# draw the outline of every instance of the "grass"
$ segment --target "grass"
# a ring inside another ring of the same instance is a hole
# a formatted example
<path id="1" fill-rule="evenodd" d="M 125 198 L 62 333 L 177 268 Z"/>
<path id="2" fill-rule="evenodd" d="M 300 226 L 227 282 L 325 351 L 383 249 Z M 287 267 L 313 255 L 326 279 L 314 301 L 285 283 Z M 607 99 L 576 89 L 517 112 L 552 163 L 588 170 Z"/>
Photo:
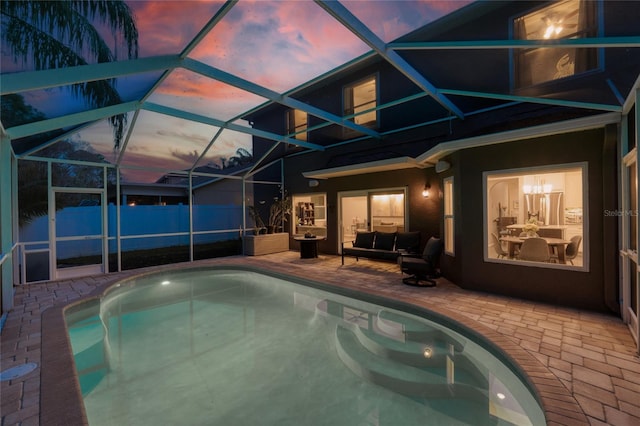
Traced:
<path id="1" fill-rule="evenodd" d="M 189 261 L 189 245 L 180 245 L 161 248 L 134 250 L 122 252 L 122 270 L 136 269 L 143 267 L 155 266 Z M 194 260 L 198 260 L 242 254 L 242 242 L 239 238 L 211 243 L 194 245 Z M 99 264 L 101 261 L 100 256 L 84 256 L 58 260 L 59 267 L 63 265 L 68 267 L 95 264 Z M 109 253 L 109 271 L 117 271 L 117 257 L 115 253 Z"/>

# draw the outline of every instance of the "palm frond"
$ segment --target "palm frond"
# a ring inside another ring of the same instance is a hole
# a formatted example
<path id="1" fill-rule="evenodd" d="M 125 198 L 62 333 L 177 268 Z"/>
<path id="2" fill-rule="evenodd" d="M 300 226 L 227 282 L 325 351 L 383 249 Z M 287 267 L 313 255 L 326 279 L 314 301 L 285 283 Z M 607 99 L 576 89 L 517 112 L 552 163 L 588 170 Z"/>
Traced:
<path id="1" fill-rule="evenodd" d="M 96 23 L 105 24 L 110 28 L 117 43 L 116 35 L 121 34 L 126 48 L 128 58 L 135 58 L 138 54 L 138 34 L 133 15 L 130 9 L 125 3 L 118 1 L 12 1 L 2 0 L 2 17 L 33 27 L 31 31 L 25 32 L 20 44 L 9 42 L 9 47 L 17 53 L 25 53 L 25 47 L 30 47 L 35 57 L 46 57 L 47 53 L 43 51 L 49 46 L 42 46 L 35 42 L 39 37 L 30 38 L 37 32 L 47 34 L 51 37 L 58 40 L 79 55 L 85 57 L 88 63 L 113 61 L 117 59 L 117 55 L 113 53 L 95 27 Z M 37 69 L 56 68 L 55 63 L 41 62 L 42 67 Z"/>
<path id="2" fill-rule="evenodd" d="M 114 35 L 121 35 L 127 48 L 127 57 L 131 59 L 138 57 L 138 32 L 133 13 L 127 4 L 121 1 L 106 1 L 108 0 L 95 1 L 77 0 L 69 3 L 74 3 L 74 8 L 92 21 L 96 17 L 100 23 L 109 25 L 111 30 Z"/>
<path id="3" fill-rule="evenodd" d="M 118 35 L 121 35 L 129 58 L 135 58 L 138 54 L 138 32 L 131 9 L 123 1 L 92 0 L 60 1 L 15 1 L 1 0 L 0 5 L 4 30 L 1 35 L 9 47 L 15 61 L 30 63 L 38 70 L 55 68 L 70 67 L 96 62 L 109 62 L 117 59 L 118 55 L 112 51 L 95 27 L 96 22 L 106 25 L 110 28 L 118 47 Z M 115 79 L 74 84 L 69 88 L 75 96 L 84 98 L 90 107 L 102 107 L 122 103 L 121 98 L 115 87 Z M 127 124 L 127 116 L 123 114 L 108 118 L 113 129 L 115 150 L 119 147 Z"/>

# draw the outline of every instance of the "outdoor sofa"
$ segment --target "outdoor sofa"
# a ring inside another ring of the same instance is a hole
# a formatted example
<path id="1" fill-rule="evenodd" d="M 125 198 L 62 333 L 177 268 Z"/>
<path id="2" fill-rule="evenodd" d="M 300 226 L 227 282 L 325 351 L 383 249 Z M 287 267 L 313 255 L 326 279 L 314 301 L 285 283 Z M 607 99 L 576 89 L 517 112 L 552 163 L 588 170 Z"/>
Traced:
<path id="1" fill-rule="evenodd" d="M 420 247 L 420 231 L 396 232 L 382 232 L 374 231 L 360 232 L 356 232 L 356 238 L 352 243 L 352 247 L 346 246 L 344 242 L 341 243 L 342 264 L 344 265 L 344 260 L 345 256 L 354 256 L 358 261 L 359 257 L 380 260 L 397 261 L 398 256 L 402 254 L 415 254 L 419 253 Z"/>

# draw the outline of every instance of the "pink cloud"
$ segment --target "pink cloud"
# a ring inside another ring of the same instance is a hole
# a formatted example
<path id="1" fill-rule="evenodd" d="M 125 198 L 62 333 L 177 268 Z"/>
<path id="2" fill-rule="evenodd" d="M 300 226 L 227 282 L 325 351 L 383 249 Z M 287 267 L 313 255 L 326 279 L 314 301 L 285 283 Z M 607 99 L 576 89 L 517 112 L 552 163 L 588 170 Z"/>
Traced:
<path id="1" fill-rule="evenodd" d="M 282 1 L 278 2 L 254 2 L 244 1 L 237 4 L 233 9 L 212 31 L 191 55 L 197 59 L 278 91 L 284 91 L 340 65 L 371 49 L 313 2 Z M 445 13 L 466 5 L 469 1 L 354 1 L 345 1 L 345 5 L 380 37 L 387 42 L 438 18 Z"/>
<path id="2" fill-rule="evenodd" d="M 473 0 L 444 0 L 440 1 L 426 0 L 414 0 L 410 1 L 377 1 L 373 2 L 359 1 L 345 1 L 344 4 L 357 18 L 370 27 L 373 32 L 385 42 L 389 42 L 405 34 L 429 23 L 444 15 L 460 8 L 471 2 Z"/>
<path id="3" fill-rule="evenodd" d="M 222 1 L 149 1 L 147 2 L 133 2 L 129 3 L 135 14 L 139 32 L 140 56 L 148 56 L 172 53 L 180 53 L 186 46 L 215 13 L 223 3 Z"/>
<path id="4" fill-rule="evenodd" d="M 343 63 L 366 50 L 362 43 L 352 34 L 312 2 L 285 1 L 281 2 L 240 2 L 234 8 L 212 31 L 190 56 L 262 85 L 268 85 L 275 90 L 282 91 L 301 83 Z"/>
<path id="5" fill-rule="evenodd" d="M 266 101 L 266 99 L 227 84 L 201 76 L 186 70 L 174 70 L 149 100 L 153 102 L 184 109 L 188 111 L 225 120 L 229 119 Z"/>
<path id="6" fill-rule="evenodd" d="M 473 2 L 475 0 L 443 0 L 439 1 L 427 0 L 417 0 L 421 3 L 425 3 L 432 9 L 439 12 L 443 15 L 445 15 L 463 7 Z"/>

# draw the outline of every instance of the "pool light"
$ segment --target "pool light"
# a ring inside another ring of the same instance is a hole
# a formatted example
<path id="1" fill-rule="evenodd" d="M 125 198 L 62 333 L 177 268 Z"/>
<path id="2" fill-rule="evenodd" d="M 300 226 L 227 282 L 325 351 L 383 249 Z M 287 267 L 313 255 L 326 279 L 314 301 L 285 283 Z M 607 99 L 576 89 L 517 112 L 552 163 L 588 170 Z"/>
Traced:
<path id="1" fill-rule="evenodd" d="M 172 282 L 168 281 L 163 281 L 162 280 L 161 285 L 166 286 L 170 284 Z"/>

